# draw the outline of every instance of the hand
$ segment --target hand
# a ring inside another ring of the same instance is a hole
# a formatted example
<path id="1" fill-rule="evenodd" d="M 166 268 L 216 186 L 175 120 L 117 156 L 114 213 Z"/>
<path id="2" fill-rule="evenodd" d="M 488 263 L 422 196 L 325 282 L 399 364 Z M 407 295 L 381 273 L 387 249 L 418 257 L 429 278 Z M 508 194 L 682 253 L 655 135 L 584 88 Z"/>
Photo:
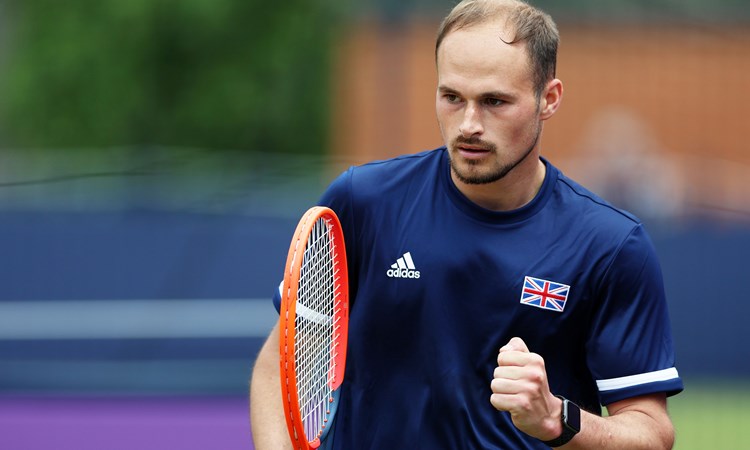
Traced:
<path id="1" fill-rule="evenodd" d="M 495 370 L 491 386 L 492 394 L 490 402 L 497 410 L 509 412 L 515 426 L 522 431 L 541 440 L 550 440 L 559 436 L 562 432 L 561 414 L 562 402 L 550 392 L 544 361 L 540 355 L 531 353 L 522 339 L 515 337 L 500 349 L 497 359 L 498 366 Z"/>

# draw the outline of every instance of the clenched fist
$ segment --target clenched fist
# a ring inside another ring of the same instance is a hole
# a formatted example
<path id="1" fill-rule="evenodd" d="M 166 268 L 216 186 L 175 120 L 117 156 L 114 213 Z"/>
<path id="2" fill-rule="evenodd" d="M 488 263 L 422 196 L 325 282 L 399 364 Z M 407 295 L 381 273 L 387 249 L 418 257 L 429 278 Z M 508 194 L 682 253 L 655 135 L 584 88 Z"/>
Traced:
<path id="1" fill-rule="evenodd" d="M 541 440 L 552 440 L 562 433 L 561 414 L 561 401 L 550 392 L 544 361 L 540 355 L 531 353 L 522 339 L 515 337 L 499 350 L 496 367 L 491 385 L 492 395 L 489 402 L 498 410 L 509 412 L 515 426 L 522 431 Z"/>

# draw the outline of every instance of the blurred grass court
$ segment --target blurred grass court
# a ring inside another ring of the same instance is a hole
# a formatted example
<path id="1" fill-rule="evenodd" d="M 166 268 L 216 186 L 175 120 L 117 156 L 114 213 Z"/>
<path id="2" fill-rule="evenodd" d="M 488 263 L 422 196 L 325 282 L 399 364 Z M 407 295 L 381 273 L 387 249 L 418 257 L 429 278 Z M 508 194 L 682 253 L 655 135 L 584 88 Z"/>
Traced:
<path id="1" fill-rule="evenodd" d="M 669 411 L 675 425 L 677 440 L 674 448 L 678 450 L 728 450 L 749 448 L 750 434 L 750 382 L 735 380 L 703 380 L 692 382 L 688 379 L 683 393 L 669 399 Z"/>

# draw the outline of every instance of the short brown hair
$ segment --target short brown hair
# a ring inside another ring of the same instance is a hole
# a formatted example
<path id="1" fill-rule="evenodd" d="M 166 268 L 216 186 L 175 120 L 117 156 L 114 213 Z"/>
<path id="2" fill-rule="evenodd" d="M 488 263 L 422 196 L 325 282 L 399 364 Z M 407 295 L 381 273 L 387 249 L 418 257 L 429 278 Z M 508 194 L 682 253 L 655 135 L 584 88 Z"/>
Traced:
<path id="1" fill-rule="evenodd" d="M 503 41 L 509 44 L 520 42 L 525 42 L 532 70 L 535 93 L 539 97 L 547 82 L 555 77 L 557 53 L 559 41 L 559 32 L 552 18 L 544 12 L 520 0 L 463 0 L 449 13 L 440 25 L 437 36 L 435 50 L 436 60 L 439 48 L 443 40 L 448 33 L 454 30 L 480 24 L 504 16 L 516 34 L 510 41 Z"/>

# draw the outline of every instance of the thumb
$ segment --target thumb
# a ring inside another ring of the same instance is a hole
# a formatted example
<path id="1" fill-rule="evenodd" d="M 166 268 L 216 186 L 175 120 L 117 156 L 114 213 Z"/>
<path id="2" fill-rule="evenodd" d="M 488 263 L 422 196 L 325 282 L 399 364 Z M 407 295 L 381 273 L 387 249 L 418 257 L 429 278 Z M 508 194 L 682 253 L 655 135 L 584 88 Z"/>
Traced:
<path id="1" fill-rule="evenodd" d="M 530 352 L 526 344 L 521 338 L 517 337 L 513 337 L 507 344 L 500 348 L 499 352 L 501 353 L 507 351 L 517 351 L 525 353 L 529 353 Z"/>

